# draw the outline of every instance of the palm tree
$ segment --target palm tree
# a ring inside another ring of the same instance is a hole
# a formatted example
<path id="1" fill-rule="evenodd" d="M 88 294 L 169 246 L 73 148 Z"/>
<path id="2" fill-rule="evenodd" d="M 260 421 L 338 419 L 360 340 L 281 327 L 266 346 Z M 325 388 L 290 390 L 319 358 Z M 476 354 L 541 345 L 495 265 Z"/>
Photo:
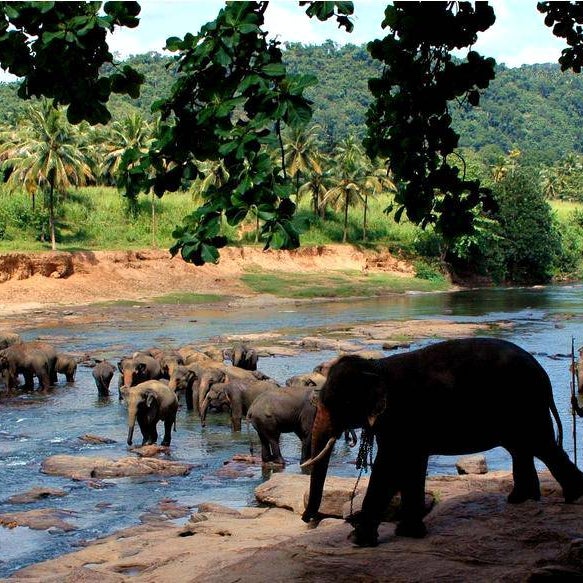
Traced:
<path id="1" fill-rule="evenodd" d="M 114 122 L 111 127 L 111 131 L 107 134 L 107 141 L 105 145 L 105 155 L 101 164 L 101 174 L 109 184 L 115 184 L 115 178 L 119 172 L 123 156 L 130 150 L 136 150 L 143 153 L 147 152 L 152 139 L 152 132 L 148 123 L 143 119 L 141 115 L 135 113 L 128 116 L 121 121 Z"/>
<path id="2" fill-rule="evenodd" d="M 63 198 L 70 187 L 83 185 L 93 177 L 87 157 L 79 142 L 77 128 L 68 123 L 62 111 L 54 107 L 50 102 L 43 100 L 37 105 L 32 105 L 28 107 L 17 131 L 12 134 L 10 141 L 3 143 L 0 149 L 0 157 L 3 161 L 2 167 L 12 169 L 8 182 L 15 186 L 23 186 L 34 197 L 39 188 L 48 198 L 51 249 L 56 250 L 55 221 L 55 207 L 59 200 Z"/>
<path id="3" fill-rule="evenodd" d="M 308 128 L 305 126 L 298 128 L 287 127 L 284 137 L 284 160 L 285 166 L 290 177 L 295 178 L 296 188 L 296 196 L 299 197 L 300 189 L 301 176 L 309 172 L 322 173 L 321 158 L 318 147 L 319 133 L 321 129 L 317 124 Z M 295 202 L 299 202 L 298 198 Z"/>
<path id="4" fill-rule="evenodd" d="M 363 149 L 353 136 L 349 136 L 335 148 L 334 157 L 334 163 L 339 172 L 333 179 L 334 185 L 325 194 L 324 201 L 330 201 L 337 207 L 343 207 L 344 222 L 342 243 L 347 242 L 348 218 L 348 210 L 350 206 L 364 201 L 363 190 L 365 174 L 366 176 L 365 155 Z"/>

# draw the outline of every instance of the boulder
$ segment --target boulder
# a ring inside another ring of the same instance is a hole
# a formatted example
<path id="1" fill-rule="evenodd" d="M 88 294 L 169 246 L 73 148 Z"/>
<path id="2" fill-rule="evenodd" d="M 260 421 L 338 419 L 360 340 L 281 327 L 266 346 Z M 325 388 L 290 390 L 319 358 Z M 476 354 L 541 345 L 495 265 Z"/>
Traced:
<path id="1" fill-rule="evenodd" d="M 241 512 L 235 509 L 219 504 L 211 502 L 203 502 L 198 505 L 198 513 L 210 513 L 226 515 L 240 518 L 242 516 Z"/>
<path id="2" fill-rule="evenodd" d="M 276 473 L 266 482 L 258 486 L 255 490 L 255 495 L 258 500 L 265 504 L 291 510 L 299 514 L 303 513 L 307 499 L 310 477 L 307 475 Z M 349 502 L 353 493 L 362 494 L 367 490 L 368 478 L 361 479 L 358 483 L 356 479 L 330 476 L 326 479 L 320 511 L 323 515 L 342 518 L 344 503 Z"/>
<path id="3" fill-rule="evenodd" d="M 477 455 L 473 456 L 465 456 L 457 460 L 455 465 L 459 475 L 470 474 L 484 474 L 488 472 L 486 459 L 484 455 Z"/>
<path id="4" fill-rule="evenodd" d="M 132 476 L 157 475 L 164 476 L 183 476 L 188 474 L 193 466 L 190 464 L 154 458 L 145 458 L 127 457 L 119 459 L 114 459 L 99 457 L 76 456 L 68 455 L 55 455 L 43 460 L 41 467 L 41 471 L 46 474 L 63 476 L 81 480 L 125 477 Z"/>

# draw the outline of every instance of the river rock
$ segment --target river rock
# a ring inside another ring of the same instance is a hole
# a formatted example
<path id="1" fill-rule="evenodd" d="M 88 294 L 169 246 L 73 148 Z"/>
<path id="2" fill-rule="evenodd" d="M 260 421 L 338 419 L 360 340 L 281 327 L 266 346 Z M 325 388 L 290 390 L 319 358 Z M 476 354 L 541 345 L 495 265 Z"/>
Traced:
<path id="1" fill-rule="evenodd" d="M 167 446 L 162 446 L 154 444 L 131 448 L 131 452 L 136 454 L 140 457 L 154 457 L 160 454 L 168 454 L 171 449 Z"/>
<path id="2" fill-rule="evenodd" d="M 84 480 L 94 478 L 113 478 L 133 476 L 155 475 L 166 476 L 183 476 L 188 474 L 193 466 L 185 463 L 153 458 L 143 458 L 127 457 L 119 459 L 113 459 L 98 457 L 63 455 L 55 455 L 43 460 L 41 467 L 41 471 L 46 474 L 62 476 Z"/>
<path id="3" fill-rule="evenodd" d="M 255 496 L 261 502 L 268 505 L 287 509 L 299 514 L 303 513 L 308 494 L 310 477 L 307 475 L 276 473 L 268 481 L 258 486 L 255 490 Z M 356 485 L 356 479 L 328 476 L 325 483 L 320 512 L 326 516 L 343 517 L 343 507 L 353 494 L 365 493 L 369 478 L 363 478 Z"/>
<path id="4" fill-rule="evenodd" d="M 14 495 L 8 498 L 6 502 L 10 504 L 26 504 L 35 502 L 39 500 L 54 497 L 63 497 L 67 495 L 66 491 L 59 488 L 39 487 L 35 487 L 23 493 Z"/>
<path id="5" fill-rule="evenodd" d="M 346 520 L 350 519 L 355 514 L 361 510 L 365 493 L 361 492 L 351 500 L 345 502 L 342 508 L 342 517 Z M 385 513 L 382 515 L 381 522 L 393 522 L 399 519 L 399 513 L 401 505 L 401 499 L 400 494 L 396 494 L 392 499 Z M 425 512 L 429 513 L 436 503 L 436 497 L 431 493 L 425 493 Z"/>
<path id="6" fill-rule="evenodd" d="M 227 515 L 235 517 L 242 517 L 241 512 L 235 509 L 219 504 L 211 502 L 204 502 L 198 505 L 198 513 L 211 513 L 218 514 Z"/>
<path id="7" fill-rule="evenodd" d="M 484 474 L 488 472 L 486 459 L 484 455 L 476 455 L 474 456 L 465 456 L 458 459 L 455 465 L 459 475 L 470 474 Z"/>
<path id="8" fill-rule="evenodd" d="M 112 444 L 117 442 L 112 439 L 95 435 L 90 434 L 86 434 L 77 438 L 80 439 L 78 440 L 91 444 Z"/>
<path id="9" fill-rule="evenodd" d="M 64 519 L 75 516 L 74 511 L 59 509 L 47 509 L 39 509 L 22 512 L 9 513 L 0 515 L 0 526 L 5 526 L 11 528 L 18 526 L 25 526 L 35 530 L 40 530 L 57 529 L 67 532 L 77 529 Z"/>

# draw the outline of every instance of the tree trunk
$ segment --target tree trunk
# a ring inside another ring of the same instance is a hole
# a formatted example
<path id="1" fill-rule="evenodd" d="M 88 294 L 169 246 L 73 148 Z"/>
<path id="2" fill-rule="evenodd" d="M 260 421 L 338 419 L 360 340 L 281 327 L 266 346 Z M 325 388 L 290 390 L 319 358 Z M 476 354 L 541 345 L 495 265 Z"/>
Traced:
<path id="1" fill-rule="evenodd" d="M 348 218 L 349 198 L 347 193 L 345 197 L 344 219 L 343 239 L 342 240 L 343 243 L 346 243 L 347 239 L 347 228 Z"/>
<path id="2" fill-rule="evenodd" d="M 54 185 L 52 180 L 50 184 L 49 201 L 49 223 L 51 242 L 51 247 L 54 252 L 56 249 L 55 220 L 54 207 Z"/>
<path id="3" fill-rule="evenodd" d="M 367 221 L 368 199 L 368 194 L 366 191 L 365 195 L 364 204 L 363 229 L 363 242 L 367 242 Z"/>

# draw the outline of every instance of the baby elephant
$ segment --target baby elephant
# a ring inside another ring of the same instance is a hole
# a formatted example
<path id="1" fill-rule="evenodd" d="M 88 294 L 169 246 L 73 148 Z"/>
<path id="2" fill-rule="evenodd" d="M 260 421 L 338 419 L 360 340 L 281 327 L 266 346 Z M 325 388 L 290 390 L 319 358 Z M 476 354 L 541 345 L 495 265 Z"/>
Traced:
<path id="1" fill-rule="evenodd" d="M 98 390 L 99 396 L 109 396 L 109 387 L 116 369 L 112 364 L 105 360 L 104 361 L 98 362 L 93 369 L 92 374 L 93 377 Z"/>
<path id="2" fill-rule="evenodd" d="M 137 419 L 143 438 L 142 445 L 156 444 L 158 436 L 156 426 L 159 420 L 164 421 L 164 435 L 161 446 L 169 446 L 171 441 L 171 432 L 173 424 L 175 430 L 175 422 L 178 405 L 178 400 L 174 391 L 170 389 L 166 383 L 156 380 L 150 380 L 131 387 L 126 387 L 125 398 L 128 404 L 128 431 L 127 444 L 132 446 L 134 427 Z"/>
<path id="3" fill-rule="evenodd" d="M 56 368 L 57 373 L 65 375 L 66 379 L 68 383 L 74 382 L 77 368 L 77 360 L 74 356 L 60 353 L 57 353 Z"/>

